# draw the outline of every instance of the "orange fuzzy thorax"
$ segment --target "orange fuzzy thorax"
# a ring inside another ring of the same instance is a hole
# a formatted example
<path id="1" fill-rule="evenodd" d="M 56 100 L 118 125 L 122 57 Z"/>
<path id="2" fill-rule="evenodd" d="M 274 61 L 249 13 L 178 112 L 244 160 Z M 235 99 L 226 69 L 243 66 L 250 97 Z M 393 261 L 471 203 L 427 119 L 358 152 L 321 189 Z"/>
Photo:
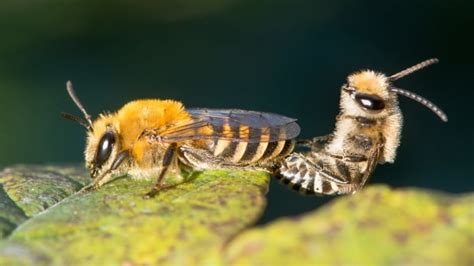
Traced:
<path id="1" fill-rule="evenodd" d="M 90 166 L 94 159 L 101 137 L 108 131 L 113 131 L 120 137 L 116 145 L 119 149 L 112 152 L 113 156 L 119 151 L 125 150 L 129 150 L 135 162 L 140 165 L 145 157 L 145 152 L 150 150 L 150 143 L 145 139 L 139 139 L 144 131 L 160 132 L 165 129 L 189 122 L 192 118 L 180 102 L 169 100 L 145 99 L 147 100 L 138 100 L 130 102 L 123 106 L 118 112 L 109 114 L 101 114 L 94 122 L 92 126 L 93 130 L 89 131 L 85 153 L 86 163 Z"/>
<path id="2" fill-rule="evenodd" d="M 122 149 L 131 149 L 144 130 L 149 129 L 154 129 L 161 130 L 175 125 L 191 119 L 190 115 L 185 110 L 181 102 L 170 100 L 162 100 L 151 99 L 147 100 L 138 100 L 130 102 L 121 108 L 117 113 L 119 124 L 117 128 L 122 139 Z"/>

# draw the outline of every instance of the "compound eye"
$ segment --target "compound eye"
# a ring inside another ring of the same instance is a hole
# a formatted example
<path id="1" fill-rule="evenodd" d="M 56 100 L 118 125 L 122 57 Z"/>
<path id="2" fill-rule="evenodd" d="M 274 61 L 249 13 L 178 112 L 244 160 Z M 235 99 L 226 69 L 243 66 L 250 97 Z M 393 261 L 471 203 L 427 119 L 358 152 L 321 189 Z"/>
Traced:
<path id="1" fill-rule="evenodd" d="M 99 143 L 95 159 L 95 164 L 96 166 L 100 166 L 104 164 L 108 159 L 109 158 L 112 151 L 113 146 L 115 143 L 115 135 L 111 132 L 106 132 L 102 137 Z"/>
<path id="2" fill-rule="evenodd" d="M 385 108 L 385 104 L 383 99 L 378 96 L 374 95 L 364 94 L 355 94 L 355 99 L 359 105 L 369 110 L 377 111 L 381 110 Z"/>

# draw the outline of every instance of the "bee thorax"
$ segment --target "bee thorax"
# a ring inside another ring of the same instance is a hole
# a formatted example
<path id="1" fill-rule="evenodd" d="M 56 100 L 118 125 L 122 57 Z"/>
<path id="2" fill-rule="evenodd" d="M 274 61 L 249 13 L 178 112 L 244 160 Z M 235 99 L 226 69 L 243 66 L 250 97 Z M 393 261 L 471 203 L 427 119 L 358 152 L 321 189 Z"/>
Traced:
<path id="1" fill-rule="evenodd" d="M 326 145 L 326 152 L 330 154 L 335 154 L 341 156 L 355 154 L 366 154 L 379 147 L 382 147 L 382 152 L 379 163 L 389 162 L 393 162 L 395 158 L 397 149 L 400 142 L 400 136 L 402 124 L 401 112 L 398 109 L 388 116 L 381 118 L 369 118 L 362 116 L 354 116 L 342 114 L 338 117 L 334 134 L 333 140 Z"/>

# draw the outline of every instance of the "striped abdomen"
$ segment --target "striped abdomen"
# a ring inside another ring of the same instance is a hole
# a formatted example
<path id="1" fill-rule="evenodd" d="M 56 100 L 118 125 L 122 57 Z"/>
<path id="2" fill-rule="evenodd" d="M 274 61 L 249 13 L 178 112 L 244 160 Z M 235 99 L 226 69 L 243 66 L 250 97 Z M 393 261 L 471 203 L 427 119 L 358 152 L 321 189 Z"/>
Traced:
<path id="1" fill-rule="evenodd" d="M 291 139 L 287 141 L 286 136 L 285 128 L 268 128 L 254 129 L 242 124 L 237 127 L 230 127 L 229 124 L 225 124 L 221 127 L 214 126 L 214 130 L 218 132 L 221 131 L 224 137 L 216 139 L 208 144 L 208 149 L 214 157 L 222 158 L 229 162 L 236 164 L 252 165 L 261 162 L 269 161 L 278 157 L 285 156 L 292 152 L 295 145 L 295 141 Z M 272 141 L 276 139 L 278 141 Z"/>
<path id="2" fill-rule="evenodd" d="M 210 150 L 215 157 L 221 158 L 231 163 L 241 165 L 251 165 L 269 161 L 287 155 L 293 151 L 295 144 L 295 140 L 285 140 L 274 142 L 262 142 L 258 143 L 238 142 L 234 142 L 226 140 L 217 140 L 216 142 Z"/>
<path id="3" fill-rule="evenodd" d="M 293 151 L 295 144 L 295 140 L 291 139 L 285 139 L 285 128 L 250 128 L 244 124 L 237 126 L 230 126 L 224 123 L 222 126 L 213 126 L 212 131 L 214 136 L 219 134 L 219 138 L 204 140 L 199 140 L 189 144 L 180 147 L 181 153 L 181 161 L 185 164 L 198 169 L 224 168 L 241 167 L 255 167 L 265 169 L 270 172 L 274 161 L 288 155 Z M 276 136 L 280 136 L 279 140 Z"/>
<path id="4" fill-rule="evenodd" d="M 291 188 L 304 194 L 324 194 L 328 195 L 337 194 L 345 194 L 353 192 L 357 188 L 357 184 L 353 184 L 340 173 L 336 176 L 333 172 L 326 171 L 332 168 L 331 166 L 338 167 L 344 167 L 341 165 L 337 165 L 336 160 L 331 160 L 325 163 L 325 167 L 324 168 L 321 161 L 316 161 L 315 158 L 309 158 L 304 155 L 295 153 L 287 157 L 280 166 L 277 173 L 276 178 Z M 346 173 L 347 174 L 346 178 L 349 178 L 350 174 Z"/>

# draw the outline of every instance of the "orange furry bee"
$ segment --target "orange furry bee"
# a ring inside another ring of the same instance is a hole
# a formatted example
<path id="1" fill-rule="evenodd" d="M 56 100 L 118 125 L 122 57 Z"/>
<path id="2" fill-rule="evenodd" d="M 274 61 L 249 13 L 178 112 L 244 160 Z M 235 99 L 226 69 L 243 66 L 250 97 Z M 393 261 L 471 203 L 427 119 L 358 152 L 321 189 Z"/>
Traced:
<path id="1" fill-rule="evenodd" d="M 182 170 L 227 169 L 232 168 L 260 170 L 272 173 L 279 162 L 294 150 L 296 136 L 301 132 L 295 119 L 276 114 L 232 109 L 185 109 L 179 101 L 153 99 L 132 101 L 126 104 L 118 112 L 101 114 L 94 122 L 75 93 L 71 82 L 67 82 L 67 92 L 84 115 L 84 119 L 64 112 L 63 117 L 77 122 L 87 129 L 87 142 L 85 150 L 85 162 L 94 181 L 80 191 L 88 191 L 99 187 L 117 175 L 129 174 L 134 178 L 156 178 L 155 184 L 145 197 L 153 197 L 162 189 L 184 182 L 184 177 L 180 174 Z"/>

